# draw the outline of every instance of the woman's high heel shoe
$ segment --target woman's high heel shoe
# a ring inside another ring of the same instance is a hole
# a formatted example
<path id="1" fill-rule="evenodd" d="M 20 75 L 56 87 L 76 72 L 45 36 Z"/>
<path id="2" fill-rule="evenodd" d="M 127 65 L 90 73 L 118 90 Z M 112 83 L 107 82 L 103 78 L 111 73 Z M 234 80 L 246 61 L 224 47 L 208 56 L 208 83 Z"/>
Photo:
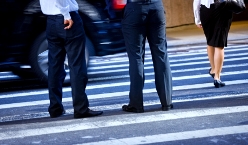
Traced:
<path id="1" fill-rule="evenodd" d="M 225 86 L 225 83 L 221 82 L 221 80 L 214 80 L 214 84 L 215 88 L 217 88 Z"/>
<path id="2" fill-rule="evenodd" d="M 213 79 L 215 75 L 215 73 L 212 74 L 210 73 L 212 68 L 210 68 L 209 71 L 209 75 L 212 76 Z"/>

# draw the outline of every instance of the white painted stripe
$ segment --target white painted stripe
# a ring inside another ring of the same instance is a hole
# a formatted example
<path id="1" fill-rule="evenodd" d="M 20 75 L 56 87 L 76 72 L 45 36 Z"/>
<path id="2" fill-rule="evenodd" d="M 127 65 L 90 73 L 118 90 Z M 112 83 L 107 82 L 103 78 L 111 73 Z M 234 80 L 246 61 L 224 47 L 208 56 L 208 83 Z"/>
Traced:
<path id="1" fill-rule="evenodd" d="M 212 87 L 213 85 L 213 83 L 207 83 L 203 84 L 198 84 L 190 85 L 178 86 L 174 86 L 173 88 L 174 92 L 176 90 L 183 90 L 192 89 L 203 88 Z M 236 80 L 234 81 L 227 81 L 225 82 L 227 85 L 240 84 L 248 83 L 248 80 Z M 146 93 L 154 93 L 156 92 L 155 88 L 153 89 L 144 89 L 143 92 Z M 117 92 L 117 94 L 121 94 L 123 95 L 119 95 L 121 96 L 124 95 L 121 92 Z M 128 95 L 128 93 L 123 93 L 126 95 Z M 101 98 L 102 94 L 98 97 Z M 96 95 L 92 95 L 90 96 L 94 96 Z M 111 94 L 113 93 L 108 93 Z M 98 96 L 97 94 L 96 96 Z"/>
<path id="2" fill-rule="evenodd" d="M 199 75 L 185 76 L 177 77 L 173 77 L 172 80 L 182 80 L 198 78 L 202 78 L 209 77 L 209 74 L 203 74 Z M 99 85 L 100 88 L 103 88 L 108 87 L 129 85 L 131 83 L 129 82 L 122 82 L 120 83 L 104 84 Z M 222 76 L 235 75 L 247 74 L 248 72 L 248 70 L 244 70 L 240 71 L 226 72 L 224 72 L 220 75 Z M 129 75 L 123 75 L 121 76 L 111 77 L 112 79 L 129 78 Z M 154 79 L 150 80 L 145 80 L 145 83 L 153 83 L 154 81 Z M 150 72 L 152 73 L 146 73 L 145 76 L 155 75 L 154 74 L 154 72 Z M 91 79 L 95 81 L 97 80 L 101 80 L 104 78 L 97 78 L 95 79 Z M 196 69 L 191 69 L 194 70 L 201 70 L 198 68 Z M 183 71 L 179 71 L 182 72 L 187 72 L 187 70 Z M 110 77 L 105 78 L 108 79 L 110 79 Z M 94 87 L 90 88 L 91 89 Z"/>
<path id="3" fill-rule="evenodd" d="M 48 94 L 48 90 L 46 88 L 46 90 L 31 92 L 20 93 L 16 93 L 0 95 L 0 99 L 5 98 L 9 98 L 25 96 L 38 95 L 44 94 Z M 129 80 L 128 82 L 124 82 L 107 84 L 96 85 L 88 86 L 86 88 L 87 90 L 94 89 L 103 88 L 114 87 L 130 85 L 130 84 Z M 184 76 L 178 77 L 174 77 L 171 79 L 176 80 L 181 80 L 198 78 L 202 78 L 209 77 L 209 74 L 202 74 L 202 75 Z M 116 79 L 125 78 L 129 78 L 129 75 L 121 75 L 123 76 L 118 76 L 102 78 L 89 79 L 89 81 L 105 80 Z M 244 70 L 246 71 L 240 71 L 224 72 L 223 71 L 222 76 L 235 75 L 245 74 L 248 73 L 248 70 Z M 67 92 L 71 91 L 71 87 L 65 87 L 67 88 L 63 88 L 63 92 Z M 149 79 L 151 80 L 145 80 L 145 84 L 149 83 L 153 83 L 154 81 L 154 79 Z M 144 74 L 147 75 L 145 76 L 154 75 L 154 72 L 150 72 L 152 73 L 148 73 Z M 186 72 L 189 70 L 182 70 L 179 72 Z M 197 68 L 198 72 L 201 68 Z M 209 68 L 205 68 L 203 69 L 207 69 Z M 192 71 L 196 70 L 194 69 L 195 70 L 190 70 Z M 234 66 L 237 67 L 237 65 Z M 230 66 L 231 67 L 234 65 Z M 246 65 L 248 65 L 247 63 Z M 243 66 L 242 64 L 241 66 Z M 173 71 L 172 72 L 173 74 Z"/>
<path id="4" fill-rule="evenodd" d="M 96 67 L 91 69 L 93 70 L 87 73 L 89 74 L 97 74 L 106 73 L 121 72 L 127 72 L 129 71 L 128 66 L 130 64 L 124 64 L 127 65 L 126 68 L 120 69 L 107 70 L 99 71 L 95 71 L 97 70 Z M 185 63 L 171 64 L 170 67 L 186 66 L 191 65 L 205 64 L 209 64 L 209 61 L 202 61 L 198 62 L 193 62 Z M 225 59 L 225 62 L 241 60 L 247 60 L 248 58 L 248 57 L 243 57 L 241 58 L 235 58 L 229 59 Z M 144 68 L 145 70 L 154 69 L 153 65 L 149 66 L 145 66 Z M 103 68 L 101 69 L 105 68 L 103 69 L 112 68 L 109 66 L 104 66 L 102 67 L 101 67 L 98 69 Z M 121 67 L 122 67 L 125 65 L 121 66 L 116 65 L 116 67 L 116 68 Z M 114 68 L 115 66 L 111 67 Z M 172 70 L 174 69 L 172 68 L 171 68 Z"/>
<path id="5" fill-rule="evenodd" d="M 48 94 L 48 93 L 47 89 L 44 90 L 32 92 L 18 93 L 5 94 L 7 93 L 3 94 L 5 95 L 0 95 L 0 99 L 5 98 L 9 98 L 25 96 L 38 95 L 44 94 Z M 129 78 L 129 75 L 122 75 L 118 76 L 114 76 L 106 77 L 94 78 L 88 80 L 90 81 L 94 81 L 105 80 L 116 79 L 125 78 Z M 172 70 L 172 73 L 184 72 L 197 71 L 202 70 L 206 70 L 210 68 L 208 67 L 202 67 L 200 68 L 187 69 L 179 70 Z M 239 64 L 235 65 L 226 65 L 222 67 L 224 68 L 232 68 L 237 67 L 248 66 L 248 64 Z M 64 89 L 63 87 L 63 92 L 67 92 L 71 91 L 71 88 L 69 87 L 65 87 Z M 154 72 L 150 72 L 152 73 L 145 73 L 145 76 L 154 75 Z M 145 83 L 149 82 L 149 80 L 146 80 Z M 242 71 L 240 71 L 239 74 L 242 74 Z M 87 86 L 87 90 L 89 87 L 90 86 Z M 226 72 L 225 75 L 228 75 Z M 187 78 L 186 75 L 185 77 Z M 234 71 L 233 73 L 235 73 Z"/>
<path id="6" fill-rule="evenodd" d="M 185 76 L 176 77 L 173 77 L 172 80 L 182 80 L 198 78 L 202 78 L 209 77 L 209 74 L 203 74 L 199 75 Z M 128 85 L 131 83 L 129 82 L 122 82 L 120 83 L 104 84 L 99 85 L 100 88 L 110 87 L 114 87 Z M 248 74 L 248 70 L 243 70 L 241 71 L 224 72 L 222 72 L 221 76 L 236 75 Z M 112 79 L 129 78 L 129 75 L 120 75 L 122 76 L 117 76 L 111 77 Z M 104 78 L 106 79 L 102 78 L 99 78 L 91 79 L 95 81 L 97 80 L 101 80 L 105 79 L 108 80 L 111 78 L 109 77 Z M 154 81 L 154 79 L 150 80 L 145 80 L 145 83 L 153 83 Z M 150 72 L 152 73 L 145 73 L 145 77 L 146 76 L 154 75 L 154 72 Z M 196 69 L 192 69 L 192 71 L 195 70 L 199 70 L 197 71 L 202 70 L 198 68 Z M 183 71 L 179 71 L 182 72 L 187 72 L 187 70 Z M 206 68 L 204 69 L 210 69 L 208 68 L 210 67 Z M 1 99 L 1 95 L 0 97 Z"/>
<path id="7" fill-rule="evenodd" d="M 211 109 L 203 109 L 199 110 L 187 111 L 171 113 L 172 111 L 168 113 L 166 112 L 159 114 L 153 115 L 149 115 L 143 114 L 140 116 L 134 115 L 127 117 L 126 118 L 127 114 L 121 115 L 119 115 L 118 118 L 113 119 L 115 120 L 111 120 L 94 121 L 89 119 L 91 118 L 88 118 L 88 122 L 87 122 L 83 119 L 78 119 L 75 123 L 68 125 L 55 125 L 52 127 L 37 128 L 37 127 L 33 129 L 22 129 L 24 128 L 10 130 L 10 131 L 1 132 L 0 135 L 0 140 L 4 140 L 11 139 L 28 137 L 41 135 L 45 135 L 59 133 L 75 131 L 80 131 L 90 129 L 94 129 L 110 127 L 122 126 L 126 125 L 142 123 L 146 123 L 160 121 L 164 121 L 171 120 L 188 118 L 215 115 L 246 112 L 248 111 L 248 107 L 246 106 L 236 106 L 234 107 L 218 107 Z M 105 116 L 106 119 L 109 116 Z"/>
<path id="8" fill-rule="evenodd" d="M 88 80 L 90 81 L 96 81 L 105 80 L 118 79 L 129 78 L 129 75 L 117 75 L 119 76 L 114 76 L 106 77 L 94 78 Z M 210 68 L 208 67 L 202 67 L 200 68 L 185 69 L 181 70 L 172 70 L 172 73 L 189 72 L 196 71 L 204 70 L 208 70 Z M 248 66 L 248 64 L 240 64 L 236 65 L 231 65 L 225 66 L 222 68 L 232 68 L 237 67 Z M 247 72 L 242 70 L 241 71 L 233 72 L 233 73 L 238 74 L 243 74 Z M 234 75 L 228 72 L 222 72 L 221 76 L 224 75 Z M 154 72 L 149 72 L 151 73 L 145 73 L 145 77 L 146 76 L 154 75 Z M 183 76 L 186 80 L 187 78 L 189 79 L 193 77 L 194 79 L 194 76 Z M 209 75 L 202 75 L 199 77 L 209 77 Z M 175 79 L 175 77 L 172 78 Z"/>
<path id="9" fill-rule="evenodd" d="M 109 64 L 119 62 L 128 62 L 128 58 L 127 55 L 123 55 L 123 57 L 117 57 L 117 58 L 115 57 L 106 59 L 104 56 L 100 57 L 91 57 L 94 59 L 90 59 L 90 65 L 97 65 L 105 63 L 103 64 Z M 184 56 L 191 56 L 195 55 L 206 54 L 206 49 L 204 49 L 204 50 L 192 53 L 184 53 L 169 55 L 169 58 Z M 225 50 L 225 52 L 236 52 L 244 50 L 247 50 L 247 48 L 245 48 L 237 46 L 238 47 L 233 47 Z M 150 53 L 147 53 L 151 51 L 145 51 L 146 55 L 145 60 L 150 60 L 151 58 L 151 57 Z"/>
<path id="10" fill-rule="evenodd" d="M 47 100 L 43 100 L 39 101 L 35 101 L 27 102 L 16 103 L 6 104 L 0 105 L 0 109 L 14 108 L 19 107 L 31 106 L 42 105 L 48 104 L 50 102 Z M 108 98 L 117 97 L 128 96 L 129 92 L 130 91 L 125 91 L 121 92 L 107 93 L 100 94 L 88 95 L 88 98 L 91 99 L 95 99 Z M 203 84 L 186 85 L 182 86 L 174 86 L 173 89 L 174 91 L 179 90 L 197 89 L 200 89 L 209 87 L 213 87 L 213 83 L 207 83 Z M 233 81 L 228 81 L 224 82 L 228 85 L 239 84 L 247 84 L 248 82 L 248 80 L 237 80 Z M 150 89 L 144 89 L 143 92 L 144 94 L 151 93 L 156 93 L 156 89 L 154 88 Z M 63 102 L 70 102 L 72 101 L 71 97 L 67 98 L 63 98 Z"/>
<path id="11" fill-rule="evenodd" d="M 90 65 L 103 64 L 115 63 L 120 62 L 128 62 L 128 59 L 126 57 L 109 59 L 105 59 L 103 55 L 102 57 L 93 57 L 93 61 L 91 58 L 90 62 Z M 240 46 L 232 47 L 228 47 L 228 50 L 225 50 L 225 52 L 232 52 L 244 50 L 247 50 L 247 48 L 241 48 L 248 45 L 242 45 Z M 200 53 L 199 52 L 195 53 L 186 53 L 178 54 L 170 56 L 168 57 L 170 57 L 187 56 L 203 54 L 207 53 L 205 51 Z M 207 57 L 194 57 L 196 58 L 186 59 L 180 59 L 177 61 L 182 61 L 198 59 L 204 59 Z M 7 78 L 19 78 L 15 75 L 10 75 L 6 76 L 0 76 L 0 79 Z M 106 72 L 89 72 L 89 74 L 95 74 L 104 73 L 108 73 Z M 236 54 L 231 54 L 233 55 L 227 55 L 224 57 L 235 56 L 236 56 Z M 151 60 L 151 56 L 150 55 L 145 59 L 147 60 Z M 0 72 L 2 74 L 6 74 L 11 72 Z M 101 58 L 100 61 L 96 58 Z M 172 59 L 170 62 L 174 62 Z M 126 68 L 124 71 L 128 71 Z M 242 49 L 237 49 L 240 48 Z M 246 54 L 241 54 L 244 55 Z M 120 56 L 119 54 L 118 56 Z M 92 68 L 94 68 L 93 66 Z M 110 72 L 112 72 L 111 70 Z M 236 49 L 233 49 L 234 48 Z"/>
<path id="12" fill-rule="evenodd" d="M 104 59 L 104 58 L 99 61 L 100 60 L 95 59 L 96 63 L 95 61 L 94 63 L 92 59 L 91 61 L 92 63 L 89 64 L 105 64 L 121 62 L 128 62 L 128 60 L 125 56 L 125 58 L 113 58 L 112 60 L 106 59 Z M 110 73 L 120 71 L 118 72 L 128 71 L 128 69 L 120 69 L 116 70 L 112 70 L 100 71 L 88 72 L 88 74 L 95 74 L 106 73 Z M 186 61 L 199 59 L 197 60 L 206 59 L 208 58 L 206 57 L 193 57 L 195 58 L 182 59 L 174 60 L 170 60 L 170 62 L 175 62 Z M 183 53 L 185 54 L 174 55 L 172 56 L 187 56 L 199 54 L 204 54 L 202 53 Z M 15 75 L 10 75 L 6 76 L 0 76 L 0 79 L 5 78 L 19 78 Z M 247 50 L 247 48 L 243 49 L 238 49 L 230 50 L 230 51 Z M 226 55 L 225 57 L 235 56 L 238 54 L 232 54 L 230 55 Z M 149 56 L 145 59 L 147 60 L 151 60 L 152 59 L 151 56 Z M 94 71 L 95 67 L 91 66 L 93 67 L 89 67 L 89 70 L 93 69 Z M 152 64 L 152 62 L 148 62 L 150 63 L 145 62 L 145 64 Z M 149 67 L 146 69 L 150 69 L 153 67 Z M 246 55 L 246 53 L 244 54 L 239 54 L 242 55 Z M 8 72 L 1 72 L 4 73 L 10 73 Z M 128 65 L 129 64 L 124 65 L 127 67 Z M 111 68 L 114 68 L 113 64 Z M 119 67 L 121 66 L 119 65 L 115 65 Z M 228 52 L 227 50 L 226 52 Z M 205 54 L 205 52 L 203 53 Z"/>
<path id="13" fill-rule="evenodd" d="M 91 67 L 87 69 L 89 70 L 96 70 L 105 69 L 116 68 L 127 67 L 128 69 L 129 64 L 118 64 L 114 65 L 109 65 L 103 66 Z M 207 61 L 201 61 L 180 63 L 174 64 L 170 64 L 171 67 L 182 66 L 194 65 L 199 64 L 204 64 L 209 63 L 208 59 Z M 233 58 L 225 59 L 225 62 L 230 61 L 245 60 L 247 60 L 248 58 L 248 57 L 235 57 L 237 58 Z M 150 65 L 154 63 L 151 61 L 147 62 L 146 61 L 145 65 Z M 154 67 L 152 66 L 148 66 L 150 67 L 145 67 L 145 69 L 152 68 Z"/>
<path id="14" fill-rule="evenodd" d="M 195 57 L 187 58 L 181 57 L 184 59 L 177 58 L 179 59 L 174 60 L 170 60 L 170 63 L 179 62 L 197 60 L 197 61 L 204 60 L 208 60 L 208 57 L 206 56 L 202 57 L 203 56 L 199 57 Z M 244 56 L 248 56 L 248 53 L 234 53 L 236 54 L 225 55 L 226 60 L 229 57 L 233 57 L 233 56 L 237 57 L 237 56 L 239 57 Z M 122 58 L 124 59 L 115 60 L 112 62 L 104 62 L 104 61 L 100 64 L 106 64 L 116 62 L 114 63 L 123 62 L 128 62 L 128 60 L 127 58 Z M 114 66 L 110 68 L 112 68 L 116 66 L 121 67 L 129 66 L 129 64 L 128 63 L 126 64 L 122 64 L 112 65 L 110 66 Z M 143 64 L 148 65 L 153 64 L 153 62 L 151 61 L 147 61 Z M 100 66 L 92 67 L 94 66 L 88 68 L 89 70 L 94 69 L 99 67 Z M 146 60 L 150 60 L 153 58 L 150 56 L 146 58 Z M 101 66 L 104 67 L 111 67 L 108 65 L 106 66 Z"/>
<path id="15" fill-rule="evenodd" d="M 77 145 L 129 145 L 148 144 L 166 142 L 173 141 L 186 140 L 191 139 L 195 139 L 207 137 L 211 137 L 225 135 L 239 134 L 244 133 L 248 133 L 248 125 L 244 125 L 240 126 L 237 126 L 225 127 L 208 129 L 191 131 L 178 132 L 174 133 L 162 134 L 146 136 L 134 137 L 130 138 L 126 138 L 110 140 L 105 141 L 93 142 L 88 143 L 76 144 Z"/>
<path id="16" fill-rule="evenodd" d="M 0 117 L 0 122 L 7 122 L 20 120 L 24 120 L 39 118 L 50 117 L 48 112 L 38 112 L 40 113 L 24 114 L 20 115 L 6 116 Z M 191 99 L 193 98 L 182 99 L 176 100 L 173 98 L 172 99 L 173 101 L 171 102 L 176 103 L 186 102 L 197 101 L 211 100 L 213 101 L 216 99 L 232 98 L 236 98 L 241 97 L 248 96 L 248 93 L 241 93 L 243 94 L 239 94 L 229 95 L 231 94 L 226 95 L 222 95 L 207 97 L 195 98 Z M 112 105 L 106 105 L 91 107 L 90 108 L 94 110 L 103 110 L 101 111 L 111 110 L 120 109 L 122 105 L 126 105 L 124 104 L 116 104 Z M 161 104 L 159 100 L 156 100 L 152 101 L 144 101 L 144 106 L 146 107 L 148 106 L 159 105 Z M 67 109 L 65 115 L 73 114 L 74 113 L 74 109 Z"/>
<path id="17" fill-rule="evenodd" d="M 174 62 L 189 61 L 195 60 L 193 61 L 198 60 L 196 61 L 208 59 L 208 57 L 207 56 L 203 57 L 202 56 L 200 57 L 194 57 L 183 59 L 177 58 L 179 59 L 174 60 L 170 60 L 170 63 Z M 237 57 L 244 56 L 248 56 L 248 53 L 234 53 L 236 54 L 225 55 L 225 58 L 236 56 L 235 57 L 239 56 Z M 145 63 L 146 65 L 146 62 Z"/>

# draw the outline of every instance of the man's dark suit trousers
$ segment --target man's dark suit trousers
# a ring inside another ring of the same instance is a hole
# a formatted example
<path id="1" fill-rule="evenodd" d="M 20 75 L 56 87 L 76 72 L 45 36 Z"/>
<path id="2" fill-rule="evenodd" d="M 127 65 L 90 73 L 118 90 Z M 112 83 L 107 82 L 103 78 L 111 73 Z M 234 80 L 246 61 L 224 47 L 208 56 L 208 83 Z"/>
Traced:
<path id="1" fill-rule="evenodd" d="M 49 49 L 48 58 L 49 63 L 48 76 L 48 81 L 49 93 L 50 105 L 48 109 L 50 114 L 56 114 L 61 113 L 64 109 L 62 102 L 62 85 L 64 81 L 66 74 L 64 67 L 65 56 L 67 55 L 70 72 L 70 79 L 72 91 L 72 98 L 74 110 L 74 114 L 83 114 L 88 110 L 89 104 L 87 96 L 85 92 L 86 85 L 88 80 L 87 75 L 87 70 L 85 58 L 85 33 L 82 20 L 78 13 L 76 12 L 70 12 L 71 17 L 74 23 L 70 29 L 66 30 L 64 28 L 64 17 L 61 15 L 51 15 L 47 16 L 47 27 L 46 32 L 48 43 L 48 51 Z"/>
<path id="2" fill-rule="evenodd" d="M 145 78 L 144 73 L 145 42 L 147 37 L 150 48 L 153 62 L 155 75 L 155 83 L 157 92 L 160 99 L 161 104 L 165 106 L 172 104 L 171 100 L 172 94 L 172 79 L 171 70 L 167 53 L 167 46 L 165 30 L 166 24 L 165 13 L 163 5 L 162 0 L 158 0 L 154 1 L 153 0 L 146 2 L 131 2 L 126 5 L 122 22 L 122 29 L 124 37 L 129 60 L 130 87 L 130 91 L 129 96 L 130 100 L 129 105 L 138 109 L 143 109 L 143 90 Z"/>

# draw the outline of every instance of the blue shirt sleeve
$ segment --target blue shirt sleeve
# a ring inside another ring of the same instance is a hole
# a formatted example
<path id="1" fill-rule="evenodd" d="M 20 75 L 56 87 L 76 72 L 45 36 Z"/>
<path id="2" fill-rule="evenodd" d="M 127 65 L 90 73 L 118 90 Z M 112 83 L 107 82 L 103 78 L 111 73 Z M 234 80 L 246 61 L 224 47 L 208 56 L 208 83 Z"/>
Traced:
<path id="1" fill-rule="evenodd" d="M 70 12 L 69 5 L 68 1 L 66 0 L 56 0 L 55 5 L 60 11 L 63 16 L 64 16 L 64 20 L 68 20 L 71 19 L 70 13 L 68 12 Z"/>

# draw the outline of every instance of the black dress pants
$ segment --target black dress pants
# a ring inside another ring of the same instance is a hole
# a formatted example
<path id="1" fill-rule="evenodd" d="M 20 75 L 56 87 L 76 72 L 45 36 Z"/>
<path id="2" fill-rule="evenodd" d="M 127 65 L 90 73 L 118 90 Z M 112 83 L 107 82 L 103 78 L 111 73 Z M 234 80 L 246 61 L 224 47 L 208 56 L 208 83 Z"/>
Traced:
<path id="1" fill-rule="evenodd" d="M 56 114 L 61 113 L 64 109 L 62 102 L 62 85 L 64 81 L 66 74 L 64 67 L 65 56 L 67 55 L 68 59 L 69 66 L 70 72 L 70 79 L 72 91 L 72 97 L 74 110 L 74 114 L 78 115 L 83 114 L 88 110 L 89 104 L 87 96 L 85 92 L 86 85 L 88 80 L 87 75 L 87 70 L 85 58 L 85 32 L 83 27 L 83 23 L 81 18 L 77 12 L 70 12 L 72 19 L 74 23 L 70 29 L 66 30 L 64 28 L 64 17 L 61 15 L 49 15 L 47 18 L 47 27 L 46 32 L 48 43 L 48 51 L 49 49 L 48 58 L 49 63 L 48 76 L 48 81 L 49 93 L 50 105 L 48 109 L 50 114 Z"/>
<path id="2" fill-rule="evenodd" d="M 131 2 L 126 5 L 124 12 L 124 16 L 122 22 L 122 29 L 125 41 L 125 43 L 129 59 L 129 63 L 130 85 L 130 91 L 129 96 L 130 100 L 129 105 L 138 109 L 143 109 L 143 90 L 145 78 L 144 73 L 144 66 L 145 46 L 146 38 L 148 40 L 151 52 L 154 67 L 155 77 L 155 83 L 157 92 L 160 99 L 161 104 L 165 106 L 172 104 L 172 78 L 170 65 L 167 53 L 167 44 L 165 30 L 166 24 L 165 13 L 162 1 L 158 0 L 154 1 L 152 0 L 149 2 Z"/>

